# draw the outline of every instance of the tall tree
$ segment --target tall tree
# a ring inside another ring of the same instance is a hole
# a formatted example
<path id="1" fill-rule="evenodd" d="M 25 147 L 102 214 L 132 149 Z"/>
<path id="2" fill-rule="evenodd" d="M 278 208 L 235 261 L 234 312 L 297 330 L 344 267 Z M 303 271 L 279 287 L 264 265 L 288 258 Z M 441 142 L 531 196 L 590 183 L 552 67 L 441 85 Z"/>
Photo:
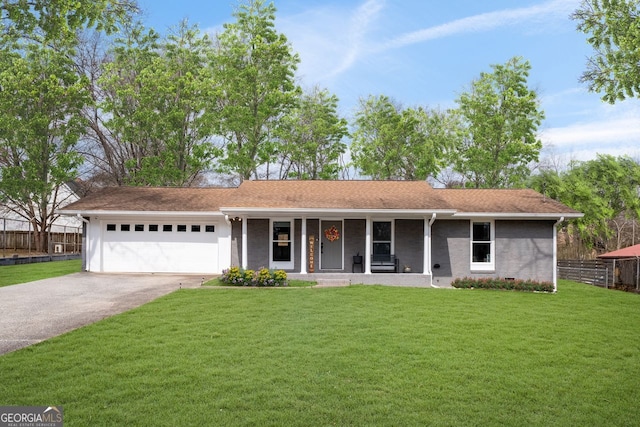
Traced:
<path id="1" fill-rule="evenodd" d="M 443 113 L 436 110 L 404 108 L 386 96 L 381 95 L 360 99 L 360 107 L 356 113 L 351 148 L 353 165 L 364 174 L 375 179 L 404 179 L 408 180 L 425 179 L 431 175 L 436 175 L 446 163 L 448 149 L 455 145 L 456 135 L 459 134 L 456 120 L 449 112 Z"/>
<path id="2" fill-rule="evenodd" d="M 302 94 L 295 108 L 282 118 L 280 129 L 278 135 L 281 142 L 279 150 L 279 161 L 281 166 L 280 179 L 294 178 L 299 179 L 337 179 L 342 166 L 340 161 L 347 148 L 342 139 L 348 134 L 348 122 L 338 114 L 338 98 L 327 91 L 315 87 L 311 92 Z"/>
<path id="3" fill-rule="evenodd" d="M 503 65 L 492 65 L 493 73 L 481 73 L 479 78 L 472 82 L 470 91 L 462 93 L 457 100 L 460 113 L 467 126 L 467 134 L 459 148 L 454 160 L 454 169 L 465 177 L 468 185 L 477 188 L 489 187 L 492 188 L 520 186 L 530 174 L 529 163 L 538 159 L 542 144 L 537 137 L 537 129 L 544 117 L 544 112 L 539 109 L 539 102 L 536 92 L 527 86 L 527 80 L 531 67 L 529 62 L 515 56 Z"/>
<path id="4" fill-rule="evenodd" d="M 114 60 L 106 64 L 99 82 L 105 95 L 99 106 L 110 118 L 103 124 L 108 133 L 98 125 L 94 126 L 102 136 L 98 138 L 112 174 L 126 184 L 141 185 L 152 185 L 189 186 L 205 171 L 209 169 L 218 152 L 211 140 L 216 126 L 217 114 L 215 110 L 217 90 L 212 78 L 213 73 L 209 61 L 213 49 L 207 36 L 202 36 L 197 29 L 183 22 L 163 40 L 153 31 L 137 26 L 127 31 L 127 37 L 119 41 L 113 51 Z"/>
<path id="5" fill-rule="evenodd" d="M 134 0 L 79 0 L 75 1 L 63 0 L 1 0 L 0 5 L 0 18 L 3 26 L 2 37 L 4 41 L 25 38 L 48 43 L 54 41 L 60 46 L 64 40 L 73 44 L 78 30 L 86 28 L 92 28 L 109 33 L 115 32 L 121 22 L 128 21 L 130 17 L 139 11 L 137 4 Z"/>
<path id="6" fill-rule="evenodd" d="M 12 210 L 31 222 L 36 236 L 36 249 L 47 250 L 46 234 L 56 217 L 55 210 L 60 186 L 65 182 L 75 178 L 82 159 L 74 150 L 78 139 L 85 129 L 85 123 L 80 113 L 82 109 L 90 100 L 86 90 L 87 80 L 78 74 L 70 59 L 77 44 L 77 34 L 88 27 L 105 32 L 113 32 L 119 24 L 127 22 L 138 9 L 134 0 L 98 0 L 94 1 L 44 0 L 2 0 L 0 4 L 0 17 L 2 24 L 0 35 L 0 161 L 1 172 L 0 199 L 8 203 Z"/>
<path id="7" fill-rule="evenodd" d="M 610 103 L 630 97 L 640 97 L 640 28 L 640 0 L 583 0 L 579 8 L 572 14 L 572 18 L 578 22 L 577 29 L 588 35 L 587 40 L 594 50 L 593 56 L 589 58 L 586 70 L 582 75 L 581 80 L 587 83 L 590 90 L 602 93 L 602 99 Z"/>
<path id="8" fill-rule="evenodd" d="M 581 238 L 588 248 L 598 247 L 603 250 L 619 249 L 624 243 L 624 225 L 640 219 L 640 165 L 628 156 L 616 157 L 608 155 L 598 155 L 596 159 L 582 162 L 572 162 L 567 170 L 559 173 L 555 171 L 545 171 L 533 178 L 533 187 L 547 195 L 562 202 L 571 207 L 584 213 L 584 217 L 574 221 Z"/>
<path id="9" fill-rule="evenodd" d="M 79 112 L 88 100 L 85 79 L 73 72 L 68 56 L 54 49 L 34 43 L 22 47 L 20 51 L 4 50 L 0 52 L 0 193 L 14 212 L 31 222 L 36 238 L 36 251 L 47 251 L 47 232 L 56 215 L 57 194 L 61 185 L 75 178 L 82 158 L 73 150 L 86 125 Z"/>
<path id="10" fill-rule="evenodd" d="M 263 0 L 249 0 L 234 13 L 235 22 L 224 25 L 224 30 L 218 37 L 218 53 L 214 64 L 216 68 L 215 81 L 221 85 L 220 113 L 222 121 L 219 132 L 225 139 L 225 155 L 220 164 L 221 171 L 237 175 L 241 180 L 260 177 L 259 167 L 270 163 L 276 158 L 277 148 L 274 132 L 279 124 L 279 119 L 293 107 L 300 92 L 294 81 L 294 74 L 299 60 L 284 35 L 277 32 L 274 25 L 276 9 L 272 2 L 267 5 Z"/>

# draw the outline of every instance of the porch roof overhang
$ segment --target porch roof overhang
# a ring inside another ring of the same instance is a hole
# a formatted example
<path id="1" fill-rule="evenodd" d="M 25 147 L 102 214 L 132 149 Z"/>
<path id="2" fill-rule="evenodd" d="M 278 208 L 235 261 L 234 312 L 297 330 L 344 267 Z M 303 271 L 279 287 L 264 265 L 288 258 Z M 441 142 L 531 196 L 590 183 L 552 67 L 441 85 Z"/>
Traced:
<path id="1" fill-rule="evenodd" d="M 485 218 L 511 220 L 557 220 L 562 218 L 569 219 L 580 218 L 584 216 L 582 213 L 522 213 L 496 212 L 456 212 L 452 217 L 456 219 L 468 219 Z"/>
<path id="2" fill-rule="evenodd" d="M 117 216 L 126 217 L 205 217 L 215 217 L 222 218 L 225 216 L 219 211 L 143 211 L 121 210 L 71 210 L 61 209 L 56 211 L 58 214 L 65 215 L 89 217 L 113 217 Z"/>
<path id="3" fill-rule="evenodd" d="M 431 217 L 434 213 L 438 216 L 451 216 L 455 214 L 456 210 L 446 209 L 347 209 L 325 208 L 274 208 L 270 209 L 260 208 L 234 207 L 223 207 L 220 212 L 230 217 L 264 218 L 275 217 L 298 217 L 321 218 L 335 217 L 344 218 L 364 218 L 368 216 L 373 216 L 389 218 L 420 218 Z"/>

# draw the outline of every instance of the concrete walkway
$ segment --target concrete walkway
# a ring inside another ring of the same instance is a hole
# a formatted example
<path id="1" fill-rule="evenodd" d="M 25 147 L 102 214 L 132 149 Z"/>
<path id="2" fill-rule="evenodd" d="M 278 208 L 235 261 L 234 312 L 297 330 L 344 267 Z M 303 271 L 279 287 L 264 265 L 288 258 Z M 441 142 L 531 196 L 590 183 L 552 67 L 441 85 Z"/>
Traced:
<path id="1" fill-rule="evenodd" d="M 203 280 L 209 280 L 203 276 L 187 275 L 151 274 L 116 274 L 76 273 L 70 275 L 0 288 L 0 354 L 16 350 L 139 306 L 178 289 L 199 287 Z"/>

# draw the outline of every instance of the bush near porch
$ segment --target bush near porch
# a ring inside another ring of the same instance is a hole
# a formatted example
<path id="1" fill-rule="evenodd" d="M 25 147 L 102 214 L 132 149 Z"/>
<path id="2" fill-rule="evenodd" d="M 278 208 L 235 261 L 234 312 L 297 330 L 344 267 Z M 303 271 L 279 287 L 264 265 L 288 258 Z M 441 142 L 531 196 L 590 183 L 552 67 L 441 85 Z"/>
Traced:
<path id="1" fill-rule="evenodd" d="M 236 266 L 223 270 L 222 276 L 220 276 L 220 281 L 226 285 L 237 286 L 253 286 L 266 287 L 287 286 L 287 273 L 283 270 L 277 270 L 273 271 L 266 268 L 261 268 L 260 270 L 256 271 L 248 269 L 243 269 Z"/>

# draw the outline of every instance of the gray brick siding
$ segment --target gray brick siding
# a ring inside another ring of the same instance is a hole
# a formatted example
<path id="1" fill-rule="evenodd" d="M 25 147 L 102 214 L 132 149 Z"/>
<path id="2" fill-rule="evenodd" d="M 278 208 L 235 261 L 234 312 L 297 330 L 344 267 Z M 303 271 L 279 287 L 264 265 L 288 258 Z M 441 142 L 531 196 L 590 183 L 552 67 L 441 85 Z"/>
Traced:
<path id="1" fill-rule="evenodd" d="M 400 219 L 395 221 L 395 254 L 399 261 L 400 265 L 400 271 L 402 271 L 404 266 L 411 266 L 411 273 L 422 273 L 424 270 L 424 258 L 423 254 L 424 250 L 424 220 L 416 220 Z"/>
<path id="2" fill-rule="evenodd" d="M 432 261 L 433 283 L 436 285 L 447 285 L 456 277 L 464 277 L 470 275 L 470 248 L 469 244 L 470 232 L 469 220 L 436 220 L 432 226 Z"/>
<path id="3" fill-rule="evenodd" d="M 269 236 L 270 232 L 268 219 L 248 219 L 247 226 L 248 261 L 247 265 L 249 269 L 258 269 L 262 267 L 269 267 Z"/>
<path id="4" fill-rule="evenodd" d="M 545 281 L 551 281 L 553 277 L 553 221 L 533 221 L 499 220 L 495 221 L 495 272 L 478 273 L 470 271 L 470 220 L 437 220 L 432 227 L 432 260 L 433 282 L 437 285 L 449 284 L 456 277 L 504 277 Z M 440 268 L 435 268 L 435 264 L 439 264 Z"/>
<path id="5" fill-rule="evenodd" d="M 553 281 L 553 229 L 554 221 L 496 221 L 495 239 L 496 253 L 496 276 L 549 281 Z"/>

